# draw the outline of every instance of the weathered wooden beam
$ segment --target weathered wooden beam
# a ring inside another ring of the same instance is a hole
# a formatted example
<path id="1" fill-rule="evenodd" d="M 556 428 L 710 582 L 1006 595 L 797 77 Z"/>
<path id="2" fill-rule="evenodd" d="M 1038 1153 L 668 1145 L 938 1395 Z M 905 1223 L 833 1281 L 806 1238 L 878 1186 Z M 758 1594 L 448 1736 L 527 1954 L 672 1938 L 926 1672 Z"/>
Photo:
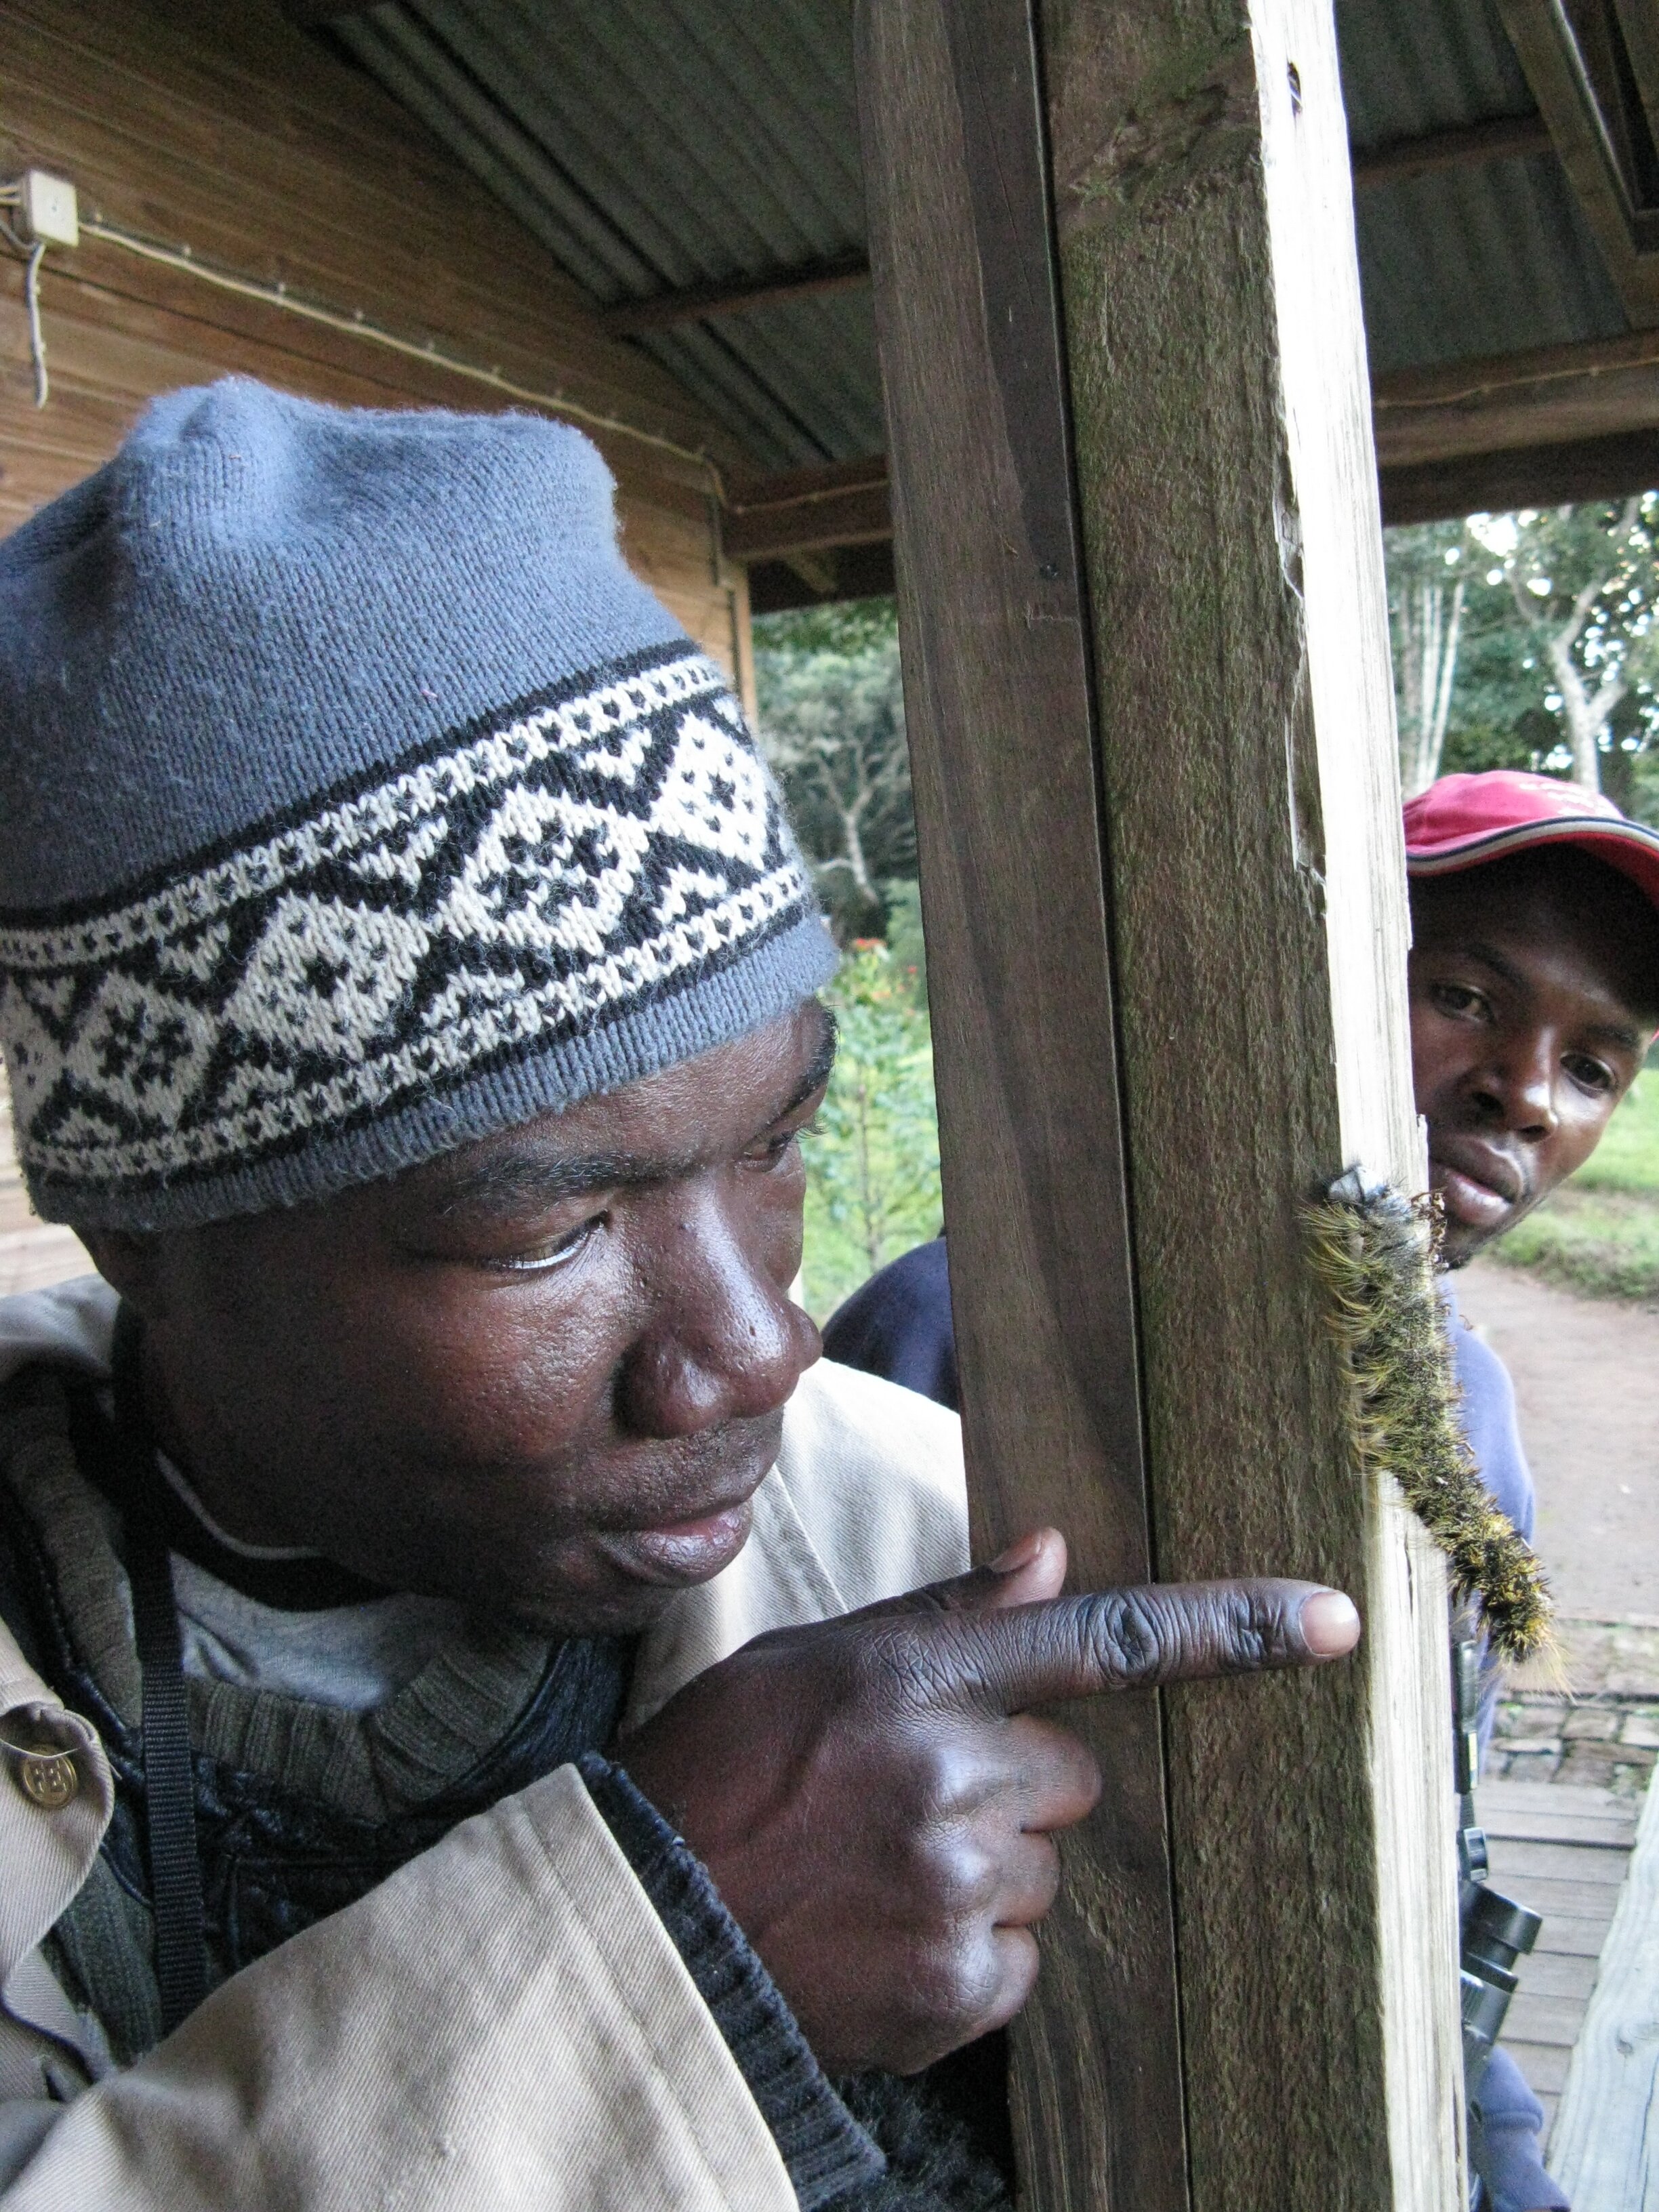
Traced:
<path id="1" fill-rule="evenodd" d="M 1571 14 L 1561 0 L 1498 0 L 1498 12 L 1631 322 L 1642 328 L 1659 325 L 1659 210 L 1650 173 L 1655 131 L 1638 96 L 1633 96 L 1628 46 L 1620 15 L 1610 0 L 1586 0 Z"/>
<path id="2" fill-rule="evenodd" d="M 1620 498 L 1659 487 L 1659 427 L 1561 444 L 1487 453 L 1379 470 L 1382 514 L 1385 524 L 1405 524 L 1601 499 Z"/>
<path id="3" fill-rule="evenodd" d="M 1462 456 L 1561 445 L 1659 427 L 1659 337 L 1640 332 L 1615 338 L 1452 362 L 1427 369 L 1392 372 L 1375 380 L 1372 412 L 1379 462 L 1388 470 Z"/>
<path id="4" fill-rule="evenodd" d="M 632 336 L 689 321 L 717 318 L 808 297 L 820 296 L 868 285 L 869 275 L 866 257 L 859 253 L 739 279 L 654 294 L 600 309 L 600 322 L 612 336 Z"/>
<path id="5" fill-rule="evenodd" d="M 1360 1158 L 1415 1188 L 1424 1173 L 1409 1080 L 1404 985 L 1405 915 L 1392 684 L 1346 138 L 1329 0 L 1184 1 L 1150 12 L 1136 0 L 1044 0 L 1055 185 L 1108 813 L 1155 1525 L 1160 1572 L 1202 1575 L 1291 1559 L 1357 1591 L 1366 1619 L 1366 1662 L 1337 1678 L 1172 1694 L 1167 1702 L 1191 2164 L 1195 2204 L 1450 2206 L 1461 2201 L 1443 1576 L 1425 1536 L 1396 1500 L 1354 1478 L 1295 1209 L 1339 1161 Z"/>
<path id="6" fill-rule="evenodd" d="M 1649 1789 L 1632 1860 L 1600 1962 L 1596 1984 L 1575 2050 L 1551 2140 L 1551 2166 L 1578 2205 L 1619 2207 L 1621 2212 L 1650 2212 L 1659 2191 L 1653 2117 L 1659 2107 L 1659 2040 L 1653 2033 L 1654 1993 L 1659 1984 L 1659 1791 Z"/>
<path id="7" fill-rule="evenodd" d="M 1066 1897 L 1044 1934 L 1044 1979 L 1014 2035 L 1015 2135 L 1030 2207 L 1451 2212 L 1461 2202 L 1444 1578 L 1420 1530 L 1352 1465 L 1338 1372 L 1301 1247 L 1298 1205 L 1354 1156 L 1412 1183 L 1422 1174 L 1407 1069 L 1403 884 L 1389 665 L 1346 141 L 1327 0 L 1053 0 L 1042 11 L 1046 98 L 1024 11 L 1006 0 L 863 0 L 858 19 L 860 105 L 900 565 L 900 599 L 970 1479 L 979 1547 L 1042 1518 L 1069 1530 L 1079 1581 L 1269 1569 L 1325 1577 L 1354 1590 L 1367 1620 L 1364 1660 L 1332 1674 L 1194 1688 L 1080 1715 L 1108 1774 L 1102 1813 L 1067 1844 Z M 1066 342 L 1054 332 L 1056 221 Z"/>
<path id="8" fill-rule="evenodd" d="M 1355 189 L 1366 191 L 1452 169 L 1486 166 L 1502 161 L 1553 154 L 1555 144 L 1542 115 L 1535 114 L 1498 118 L 1352 150 L 1351 159 Z"/>
<path id="9" fill-rule="evenodd" d="M 890 539 L 892 525 L 885 456 L 878 454 L 852 461 L 729 484 L 724 526 L 725 549 L 732 558 L 752 561 Z"/>
<path id="10" fill-rule="evenodd" d="M 1372 385 L 1373 428 L 1386 520 L 1403 521 L 1623 493 L 1659 486 L 1659 338 L 1644 332 L 1382 374 Z M 797 553 L 876 546 L 891 537 L 891 501 L 884 455 L 739 483 L 732 489 L 725 526 L 725 549 L 732 558 L 757 563 L 782 562 Z M 852 580 L 860 591 L 877 589 L 863 563 Z"/>
<path id="11" fill-rule="evenodd" d="M 1083 1583 L 1139 1579 L 1152 1572 L 1097 766 L 1039 97 L 1027 10 L 1002 0 L 866 0 L 856 16 L 861 126 L 899 548 L 901 622 L 929 959 L 951 1256 L 978 1554 L 1041 1521 L 1065 1527 Z M 1067 1891 L 1049 1927 L 1042 1991 L 1018 2024 L 1012 2094 L 1016 2137 L 1032 2203 L 1187 2212 L 1166 1786 L 1157 1701 L 1146 1695 L 1099 1703 L 1075 1716 L 1111 1778 L 1098 1814 L 1067 1843 Z"/>

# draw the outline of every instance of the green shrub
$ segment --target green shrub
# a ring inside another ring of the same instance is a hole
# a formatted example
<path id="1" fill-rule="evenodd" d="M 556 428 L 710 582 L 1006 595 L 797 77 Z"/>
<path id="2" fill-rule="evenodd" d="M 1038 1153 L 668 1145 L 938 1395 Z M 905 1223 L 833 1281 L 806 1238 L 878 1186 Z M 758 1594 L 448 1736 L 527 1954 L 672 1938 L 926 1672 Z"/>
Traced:
<path id="1" fill-rule="evenodd" d="M 820 1322 L 872 1273 L 898 1255 L 937 1234 L 942 1221 L 931 1037 L 916 967 L 896 959 L 884 943 L 860 939 L 850 948 L 826 999 L 836 1015 L 841 1036 L 836 1066 L 826 1100 L 805 1142 L 807 1188 L 803 1273 L 805 1304 Z"/>

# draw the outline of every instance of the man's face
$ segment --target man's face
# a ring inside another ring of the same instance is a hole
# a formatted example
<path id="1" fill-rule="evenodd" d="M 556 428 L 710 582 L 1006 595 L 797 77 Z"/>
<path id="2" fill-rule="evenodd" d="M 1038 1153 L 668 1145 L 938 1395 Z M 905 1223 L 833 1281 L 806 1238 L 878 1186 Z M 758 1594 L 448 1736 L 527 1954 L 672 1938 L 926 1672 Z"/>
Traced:
<path id="1" fill-rule="evenodd" d="M 1428 1122 L 1431 1182 L 1445 1203 L 1445 1256 L 1455 1267 L 1511 1227 L 1589 1158 L 1640 1066 L 1655 1020 L 1644 954 L 1651 931 L 1632 944 L 1621 903 L 1562 895 L 1545 879 L 1505 878 L 1478 868 L 1413 885 L 1413 946 L 1408 966 L 1415 1103 Z"/>
<path id="2" fill-rule="evenodd" d="M 777 1455 L 784 1403 L 820 1348 L 813 1323 L 787 1296 L 800 1260 L 804 1172 L 796 1134 L 821 1099 L 834 1042 L 830 1018 L 811 1001 L 789 1018 L 695 1060 L 323 1204 L 149 1239 L 94 1237 L 100 1263 L 145 1312 L 149 1387 L 164 1444 L 180 1456 L 213 1515 L 244 1540 L 307 1546 L 388 1587 L 437 1594 L 574 1632 L 643 1625 L 678 1587 L 708 1579 L 742 1549 L 753 1494 Z"/>

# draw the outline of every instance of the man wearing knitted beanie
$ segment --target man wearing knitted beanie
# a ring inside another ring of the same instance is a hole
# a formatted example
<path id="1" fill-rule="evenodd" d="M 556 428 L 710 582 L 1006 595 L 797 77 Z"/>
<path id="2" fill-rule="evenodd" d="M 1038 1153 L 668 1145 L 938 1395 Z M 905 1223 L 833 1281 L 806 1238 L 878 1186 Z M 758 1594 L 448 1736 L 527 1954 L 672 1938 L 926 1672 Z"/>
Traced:
<path id="1" fill-rule="evenodd" d="M 1358 1633 L 1348 1601 L 1306 1583 L 1250 1582 L 1062 1598 L 1064 1540 L 1041 1530 L 971 1574 L 955 1418 L 885 1382 L 830 1366 L 788 1291 L 801 1250 L 800 1132 L 829 1079 L 833 1028 L 814 996 L 834 957 L 772 782 L 720 678 L 620 562 L 604 465 L 576 433 L 538 419 L 341 413 L 235 381 L 156 402 L 114 461 L 0 545 L 0 1012 L 20 1152 L 37 1208 L 82 1233 L 102 1277 L 0 1306 L 0 2196 L 7 2212 L 366 2208 L 987 2206 L 1006 2201 L 995 2127 L 958 2125 L 947 2057 L 1007 2021 L 1030 1990 L 1062 1828 L 1114 1783 L 1030 1705 L 1147 1682 L 1338 1656 Z"/>

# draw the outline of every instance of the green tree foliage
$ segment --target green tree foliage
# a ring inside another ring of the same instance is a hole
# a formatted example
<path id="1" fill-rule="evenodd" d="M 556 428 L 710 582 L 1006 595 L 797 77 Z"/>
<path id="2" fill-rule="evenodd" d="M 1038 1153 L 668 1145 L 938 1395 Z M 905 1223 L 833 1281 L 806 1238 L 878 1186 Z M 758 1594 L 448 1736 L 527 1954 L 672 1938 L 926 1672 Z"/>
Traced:
<path id="1" fill-rule="evenodd" d="M 1659 821 L 1659 647 L 1652 612 L 1659 590 L 1659 497 L 1644 498 L 1393 529 L 1385 534 L 1404 784 L 1420 789 L 1435 774 L 1516 767 L 1595 779 L 1615 801 L 1638 818 Z"/>
<path id="2" fill-rule="evenodd" d="M 756 623 L 756 669 L 762 738 L 840 939 L 884 934 L 888 926 L 886 883 L 915 877 L 915 848 L 895 611 L 890 599 L 764 617 Z"/>
<path id="3" fill-rule="evenodd" d="M 1493 525 L 1480 534 L 1501 557 L 1502 575 L 1540 671 L 1549 680 L 1542 704 L 1560 720 L 1575 779 L 1596 788 L 1604 780 L 1604 760 L 1616 771 L 1645 750 L 1659 722 L 1652 682 L 1659 671 L 1659 635 L 1654 626 L 1654 602 L 1659 595 L 1659 496 L 1650 495 L 1610 504 L 1593 503 L 1516 515 L 1501 535 Z"/>
<path id="4" fill-rule="evenodd" d="M 805 1143 L 807 1188 L 804 1278 L 807 1308 L 822 1322 L 849 1293 L 889 1261 L 938 1233 L 942 1219 L 931 1036 L 915 975 L 882 943 L 860 939 L 848 949 L 840 974 L 825 994 L 838 1019 L 839 1051 L 830 1091 Z"/>

